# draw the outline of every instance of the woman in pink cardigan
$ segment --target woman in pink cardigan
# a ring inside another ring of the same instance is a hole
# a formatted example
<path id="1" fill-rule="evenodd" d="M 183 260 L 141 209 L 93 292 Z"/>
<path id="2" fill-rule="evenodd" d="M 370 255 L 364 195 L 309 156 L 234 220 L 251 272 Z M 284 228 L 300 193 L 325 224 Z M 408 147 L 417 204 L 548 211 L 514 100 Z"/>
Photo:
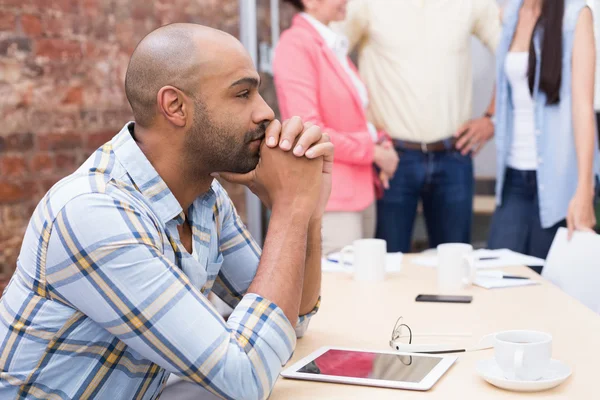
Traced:
<path id="1" fill-rule="evenodd" d="M 385 186 L 395 172 L 398 162 L 398 156 L 383 134 L 367 121 L 368 92 L 357 71 L 348 56 L 348 39 L 328 28 L 329 23 L 344 20 L 347 0 L 285 0 L 295 6 L 301 12 L 293 18 L 292 27 L 283 33 L 275 53 L 274 64 L 275 83 L 282 119 L 296 116 L 320 126 L 330 137 L 335 146 L 332 192 L 323 221 L 323 250 L 325 254 L 336 251 L 360 238 L 373 238 L 375 231 L 376 216 L 375 203 L 375 185 L 380 176 Z M 374 163 L 380 171 L 379 177 L 374 172 Z"/>

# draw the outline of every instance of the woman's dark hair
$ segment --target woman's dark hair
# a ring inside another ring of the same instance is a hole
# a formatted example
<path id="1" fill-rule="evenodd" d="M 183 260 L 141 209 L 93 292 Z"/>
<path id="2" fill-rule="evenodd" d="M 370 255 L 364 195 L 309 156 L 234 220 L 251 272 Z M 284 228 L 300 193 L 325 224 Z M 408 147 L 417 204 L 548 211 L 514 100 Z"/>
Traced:
<path id="1" fill-rule="evenodd" d="M 302 0 L 283 0 L 283 1 L 291 4 L 300 11 L 305 11 L 305 8 L 303 3 Z"/>
<path id="2" fill-rule="evenodd" d="M 539 90 L 547 94 L 547 104 L 558 104 L 560 101 L 560 91 L 562 76 L 563 27 L 563 20 L 565 4 L 565 0 L 544 0 L 542 7 L 541 14 L 534 30 L 530 44 L 528 77 L 530 91 L 533 96 L 533 90 L 535 82 L 536 63 L 537 63 L 534 45 L 534 38 L 536 30 L 541 28 L 543 31 L 541 50 L 541 71 L 540 75 Z"/>

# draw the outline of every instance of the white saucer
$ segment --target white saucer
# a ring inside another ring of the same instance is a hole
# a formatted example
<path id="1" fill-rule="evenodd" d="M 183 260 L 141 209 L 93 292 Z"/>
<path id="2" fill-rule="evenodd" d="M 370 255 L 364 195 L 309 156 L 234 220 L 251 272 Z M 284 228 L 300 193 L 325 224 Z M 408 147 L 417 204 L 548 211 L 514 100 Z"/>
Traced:
<path id="1" fill-rule="evenodd" d="M 552 359 L 550 365 L 548 372 L 539 381 L 530 381 L 510 380 L 506 378 L 494 359 L 488 359 L 479 361 L 476 368 L 479 375 L 489 383 L 500 388 L 513 391 L 528 392 L 534 392 L 546 390 L 553 388 L 559 385 L 569 378 L 572 372 L 570 367 L 566 364 L 560 361 Z"/>

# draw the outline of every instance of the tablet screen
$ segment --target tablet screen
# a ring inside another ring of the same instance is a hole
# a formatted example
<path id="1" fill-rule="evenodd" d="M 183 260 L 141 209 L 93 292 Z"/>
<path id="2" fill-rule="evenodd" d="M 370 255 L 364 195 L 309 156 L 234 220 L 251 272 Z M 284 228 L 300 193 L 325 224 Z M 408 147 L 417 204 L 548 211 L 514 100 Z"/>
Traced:
<path id="1" fill-rule="evenodd" d="M 320 375 L 386 380 L 416 383 L 420 382 L 441 362 L 442 358 L 388 354 L 355 351 L 337 350 L 332 349 L 324 353 L 311 362 L 299 369 L 298 372 Z"/>

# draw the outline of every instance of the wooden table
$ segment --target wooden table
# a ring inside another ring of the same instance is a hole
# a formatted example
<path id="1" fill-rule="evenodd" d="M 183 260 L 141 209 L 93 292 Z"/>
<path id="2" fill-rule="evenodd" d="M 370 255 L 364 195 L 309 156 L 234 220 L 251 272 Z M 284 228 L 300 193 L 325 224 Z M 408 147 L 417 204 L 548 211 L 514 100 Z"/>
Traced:
<path id="1" fill-rule="evenodd" d="M 335 346 L 381 350 L 387 350 L 393 326 L 397 318 L 401 315 L 414 332 L 472 332 L 474 343 L 485 334 L 512 329 L 529 329 L 550 332 L 553 336 L 553 357 L 567 363 L 574 371 L 568 381 L 553 390 L 530 394 L 504 391 L 485 382 L 475 372 L 476 361 L 493 357 L 493 349 L 462 354 L 456 363 L 429 392 L 419 392 L 292 380 L 280 378 L 274 388 L 271 399 L 430 399 L 459 400 L 463 399 L 484 400 L 515 398 L 531 398 L 582 400 L 600 399 L 600 317 L 525 267 L 506 268 L 507 273 L 532 276 L 541 281 L 541 286 L 488 290 L 476 287 L 464 290 L 464 294 L 472 295 L 474 299 L 471 304 L 416 303 L 414 299 L 419 293 L 436 293 L 436 269 L 409 264 L 411 257 L 407 256 L 401 272 L 389 274 L 384 283 L 356 283 L 348 273 L 323 273 L 322 308 L 312 320 L 306 336 L 298 341 L 296 351 L 289 365 L 323 346 Z"/>

